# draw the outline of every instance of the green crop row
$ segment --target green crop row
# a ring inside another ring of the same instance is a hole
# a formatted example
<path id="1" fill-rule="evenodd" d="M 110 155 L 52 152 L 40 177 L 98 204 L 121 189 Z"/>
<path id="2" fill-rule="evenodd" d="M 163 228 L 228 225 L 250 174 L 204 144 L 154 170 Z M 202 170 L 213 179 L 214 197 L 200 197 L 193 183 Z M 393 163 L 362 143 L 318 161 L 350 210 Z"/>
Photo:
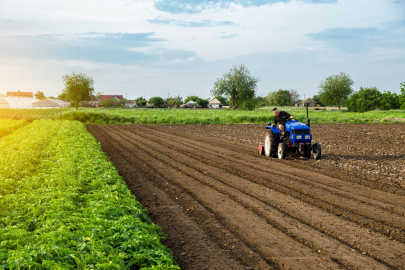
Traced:
<path id="1" fill-rule="evenodd" d="M 95 109 L 82 109 L 78 110 L 70 109 L 66 109 L 34 110 L 0 109 L 0 117 L 7 118 L 22 118 L 30 120 L 48 118 L 55 119 L 76 120 L 88 124 L 235 124 L 242 123 L 265 124 L 273 120 L 274 116 L 271 109 L 262 109 L 251 111 L 203 109 Z M 312 123 L 317 124 L 342 123 L 401 123 L 405 122 L 405 111 L 401 110 L 379 111 L 371 111 L 363 113 L 355 113 L 344 110 L 333 109 L 325 110 L 315 110 L 311 107 L 309 116 Z M 289 107 L 279 108 L 287 111 L 295 116 L 298 121 L 306 121 L 306 112 L 304 108 Z"/>
<path id="2" fill-rule="evenodd" d="M 15 130 L 28 124 L 27 120 L 23 119 L 22 120 L 4 119 L 0 119 L 0 138 L 1 138 L 8 135 L 13 133 Z"/>
<path id="3" fill-rule="evenodd" d="M 130 192 L 122 178 L 103 152 L 100 145 L 87 131 L 82 123 L 75 121 L 36 120 L 31 124 L 17 130 L 12 135 L 0 138 L 0 269 L 179 269 L 170 250 L 159 241 L 165 237 L 160 228 L 151 222 L 142 206 Z"/>

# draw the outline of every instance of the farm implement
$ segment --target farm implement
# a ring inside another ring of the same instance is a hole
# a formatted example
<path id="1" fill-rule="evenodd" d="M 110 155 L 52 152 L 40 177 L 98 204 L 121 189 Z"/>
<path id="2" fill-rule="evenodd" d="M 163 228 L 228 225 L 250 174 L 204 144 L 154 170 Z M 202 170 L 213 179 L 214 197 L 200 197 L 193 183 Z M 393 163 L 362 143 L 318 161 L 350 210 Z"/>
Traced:
<path id="1" fill-rule="evenodd" d="M 302 123 L 294 119 L 286 119 L 285 128 L 285 132 L 280 132 L 279 128 L 275 126 L 274 127 L 270 121 L 265 128 L 266 130 L 265 141 L 264 145 L 259 145 L 259 154 L 271 157 L 277 157 L 282 160 L 286 157 L 297 157 L 301 156 L 311 158 L 311 152 L 314 159 L 319 160 L 321 157 L 321 147 L 319 143 L 312 144 L 312 136 L 310 128 L 310 120 L 308 117 L 308 103 L 306 107 L 307 116 L 306 123 Z"/>

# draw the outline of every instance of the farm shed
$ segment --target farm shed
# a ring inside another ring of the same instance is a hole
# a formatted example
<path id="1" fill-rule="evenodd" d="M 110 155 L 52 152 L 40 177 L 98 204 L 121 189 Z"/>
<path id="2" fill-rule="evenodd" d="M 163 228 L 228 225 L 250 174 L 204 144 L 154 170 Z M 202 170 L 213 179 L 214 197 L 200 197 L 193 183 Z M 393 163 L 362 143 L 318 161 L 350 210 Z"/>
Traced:
<path id="1" fill-rule="evenodd" d="M 310 98 L 306 98 L 306 99 L 299 103 L 300 108 L 301 107 L 305 107 L 308 102 L 308 106 L 311 107 L 315 107 L 319 104 L 317 102 Z"/>
<path id="2" fill-rule="evenodd" d="M 28 98 L 8 97 L 0 97 L 0 108 L 32 108 L 32 105 L 33 103 L 38 101 L 38 99 L 32 98 Z"/>
<path id="3" fill-rule="evenodd" d="M 212 108 L 220 108 L 221 102 L 217 99 L 214 97 L 209 100 L 209 106 L 210 104 Z"/>

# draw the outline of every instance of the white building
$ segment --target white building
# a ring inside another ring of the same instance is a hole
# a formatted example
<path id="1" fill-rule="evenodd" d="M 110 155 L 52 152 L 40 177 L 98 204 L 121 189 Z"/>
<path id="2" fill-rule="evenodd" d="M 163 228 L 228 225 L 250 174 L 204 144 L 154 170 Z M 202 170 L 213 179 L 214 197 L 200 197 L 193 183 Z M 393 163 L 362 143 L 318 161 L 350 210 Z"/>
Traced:
<path id="1" fill-rule="evenodd" d="M 221 102 L 217 99 L 214 97 L 210 99 L 209 102 L 209 107 L 212 108 L 220 108 Z"/>

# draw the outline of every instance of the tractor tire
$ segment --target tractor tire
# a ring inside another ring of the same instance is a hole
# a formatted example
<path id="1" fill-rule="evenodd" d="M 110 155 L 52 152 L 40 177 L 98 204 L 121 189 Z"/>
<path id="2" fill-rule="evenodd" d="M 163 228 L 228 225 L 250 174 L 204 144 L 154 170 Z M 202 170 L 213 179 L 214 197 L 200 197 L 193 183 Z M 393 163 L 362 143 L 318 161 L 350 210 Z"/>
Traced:
<path id="1" fill-rule="evenodd" d="M 278 153 L 278 158 L 281 159 L 285 159 L 286 153 L 286 148 L 285 143 L 279 143 L 278 148 L 277 155 Z"/>
<path id="2" fill-rule="evenodd" d="M 313 147 L 313 155 L 314 159 L 318 160 L 321 159 L 321 147 L 319 143 L 315 143 Z"/>
<path id="3" fill-rule="evenodd" d="M 273 131 L 271 130 L 269 130 L 265 137 L 265 141 L 264 148 L 265 156 L 270 157 L 276 157 L 277 153 L 277 140 L 275 135 Z"/>

